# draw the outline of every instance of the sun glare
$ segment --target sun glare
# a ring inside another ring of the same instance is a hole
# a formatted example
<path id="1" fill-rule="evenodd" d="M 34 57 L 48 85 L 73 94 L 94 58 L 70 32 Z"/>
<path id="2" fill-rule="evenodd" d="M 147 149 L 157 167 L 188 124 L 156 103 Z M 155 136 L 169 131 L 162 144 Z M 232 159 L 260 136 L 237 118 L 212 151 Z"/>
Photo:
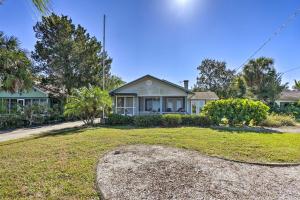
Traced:
<path id="1" fill-rule="evenodd" d="M 175 0 L 177 4 L 181 6 L 185 6 L 188 2 L 190 0 Z"/>

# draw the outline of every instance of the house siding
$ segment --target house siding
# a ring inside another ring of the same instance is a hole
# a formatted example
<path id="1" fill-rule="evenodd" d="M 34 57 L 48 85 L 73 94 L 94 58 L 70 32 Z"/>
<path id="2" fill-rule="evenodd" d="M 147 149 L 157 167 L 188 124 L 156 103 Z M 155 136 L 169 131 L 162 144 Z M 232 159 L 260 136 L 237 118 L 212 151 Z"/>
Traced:
<path id="1" fill-rule="evenodd" d="M 139 82 L 128 85 L 115 91 L 116 95 L 118 93 L 135 93 L 139 96 L 187 96 L 187 93 L 177 88 L 168 85 L 164 83 L 154 79 L 146 79 L 139 81 Z M 150 83 L 151 80 L 151 85 Z"/>

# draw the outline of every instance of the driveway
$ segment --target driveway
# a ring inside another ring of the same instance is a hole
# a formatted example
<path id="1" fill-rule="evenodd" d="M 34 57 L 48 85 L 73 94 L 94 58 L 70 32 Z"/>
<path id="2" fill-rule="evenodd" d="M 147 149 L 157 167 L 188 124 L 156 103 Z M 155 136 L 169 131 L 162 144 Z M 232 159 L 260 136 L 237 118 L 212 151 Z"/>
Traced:
<path id="1" fill-rule="evenodd" d="M 284 133 L 299 133 L 300 135 L 300 125 L 298 125 L 296 126 L 281 127 L 277 128 L 266 128 L 268 129 L 275 130 L 273 131 Z"/>
<path id="2" fill-rule="evenodd" d="M 81 121 L 76 121 L 74 122 L 69 122 L 52 125 L 41 126 L 39 127 L 26 128 L 22 128 L 10 131 L 0 131 L 0 142 L 8 141 L 10 140 L 22 138 L 47 132 L 52 131 L 59 130 L 67 128 L 70 128 L 82 126 L 84 123 Z"/>

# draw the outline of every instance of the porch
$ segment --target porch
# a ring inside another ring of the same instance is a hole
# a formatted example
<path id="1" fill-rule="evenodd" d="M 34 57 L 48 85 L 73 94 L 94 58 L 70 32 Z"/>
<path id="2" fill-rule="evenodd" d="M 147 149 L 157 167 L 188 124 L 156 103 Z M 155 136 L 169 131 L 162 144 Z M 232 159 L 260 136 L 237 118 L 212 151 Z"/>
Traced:
<path id="1" fill-rule="evenodd" d="M 187 96 L 147 96 L 125 95 L 123 96 L 115 96 L 114 102 L 115 106 L 115 113 L 123 115 L 131 115 L 129 116 L 138 115 L 142 115 L 163 114 L 167 114 L 176 113 L 183 114 L 187 113 Z"/>

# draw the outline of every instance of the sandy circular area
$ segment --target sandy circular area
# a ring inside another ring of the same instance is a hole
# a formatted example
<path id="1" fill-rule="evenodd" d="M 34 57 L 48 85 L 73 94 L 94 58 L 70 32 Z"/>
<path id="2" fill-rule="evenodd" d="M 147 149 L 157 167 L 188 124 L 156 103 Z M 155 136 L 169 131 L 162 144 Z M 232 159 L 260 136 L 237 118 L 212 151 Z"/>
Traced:
<path id="1" fill-rule="evenodd" d="M 181 149 L 159 146 L 136 145 L 123 147 L 108 153 L 101 159 L 97 167 L 97 186 L 101 193 L 103 199 L 134 199 L 138 200 L 143 199 L 246 199 L 300 199 L 300 166 L 292 167 L 270 167 L 238 163 L 201 155 L 195 151 L 190 151 Z"/>

